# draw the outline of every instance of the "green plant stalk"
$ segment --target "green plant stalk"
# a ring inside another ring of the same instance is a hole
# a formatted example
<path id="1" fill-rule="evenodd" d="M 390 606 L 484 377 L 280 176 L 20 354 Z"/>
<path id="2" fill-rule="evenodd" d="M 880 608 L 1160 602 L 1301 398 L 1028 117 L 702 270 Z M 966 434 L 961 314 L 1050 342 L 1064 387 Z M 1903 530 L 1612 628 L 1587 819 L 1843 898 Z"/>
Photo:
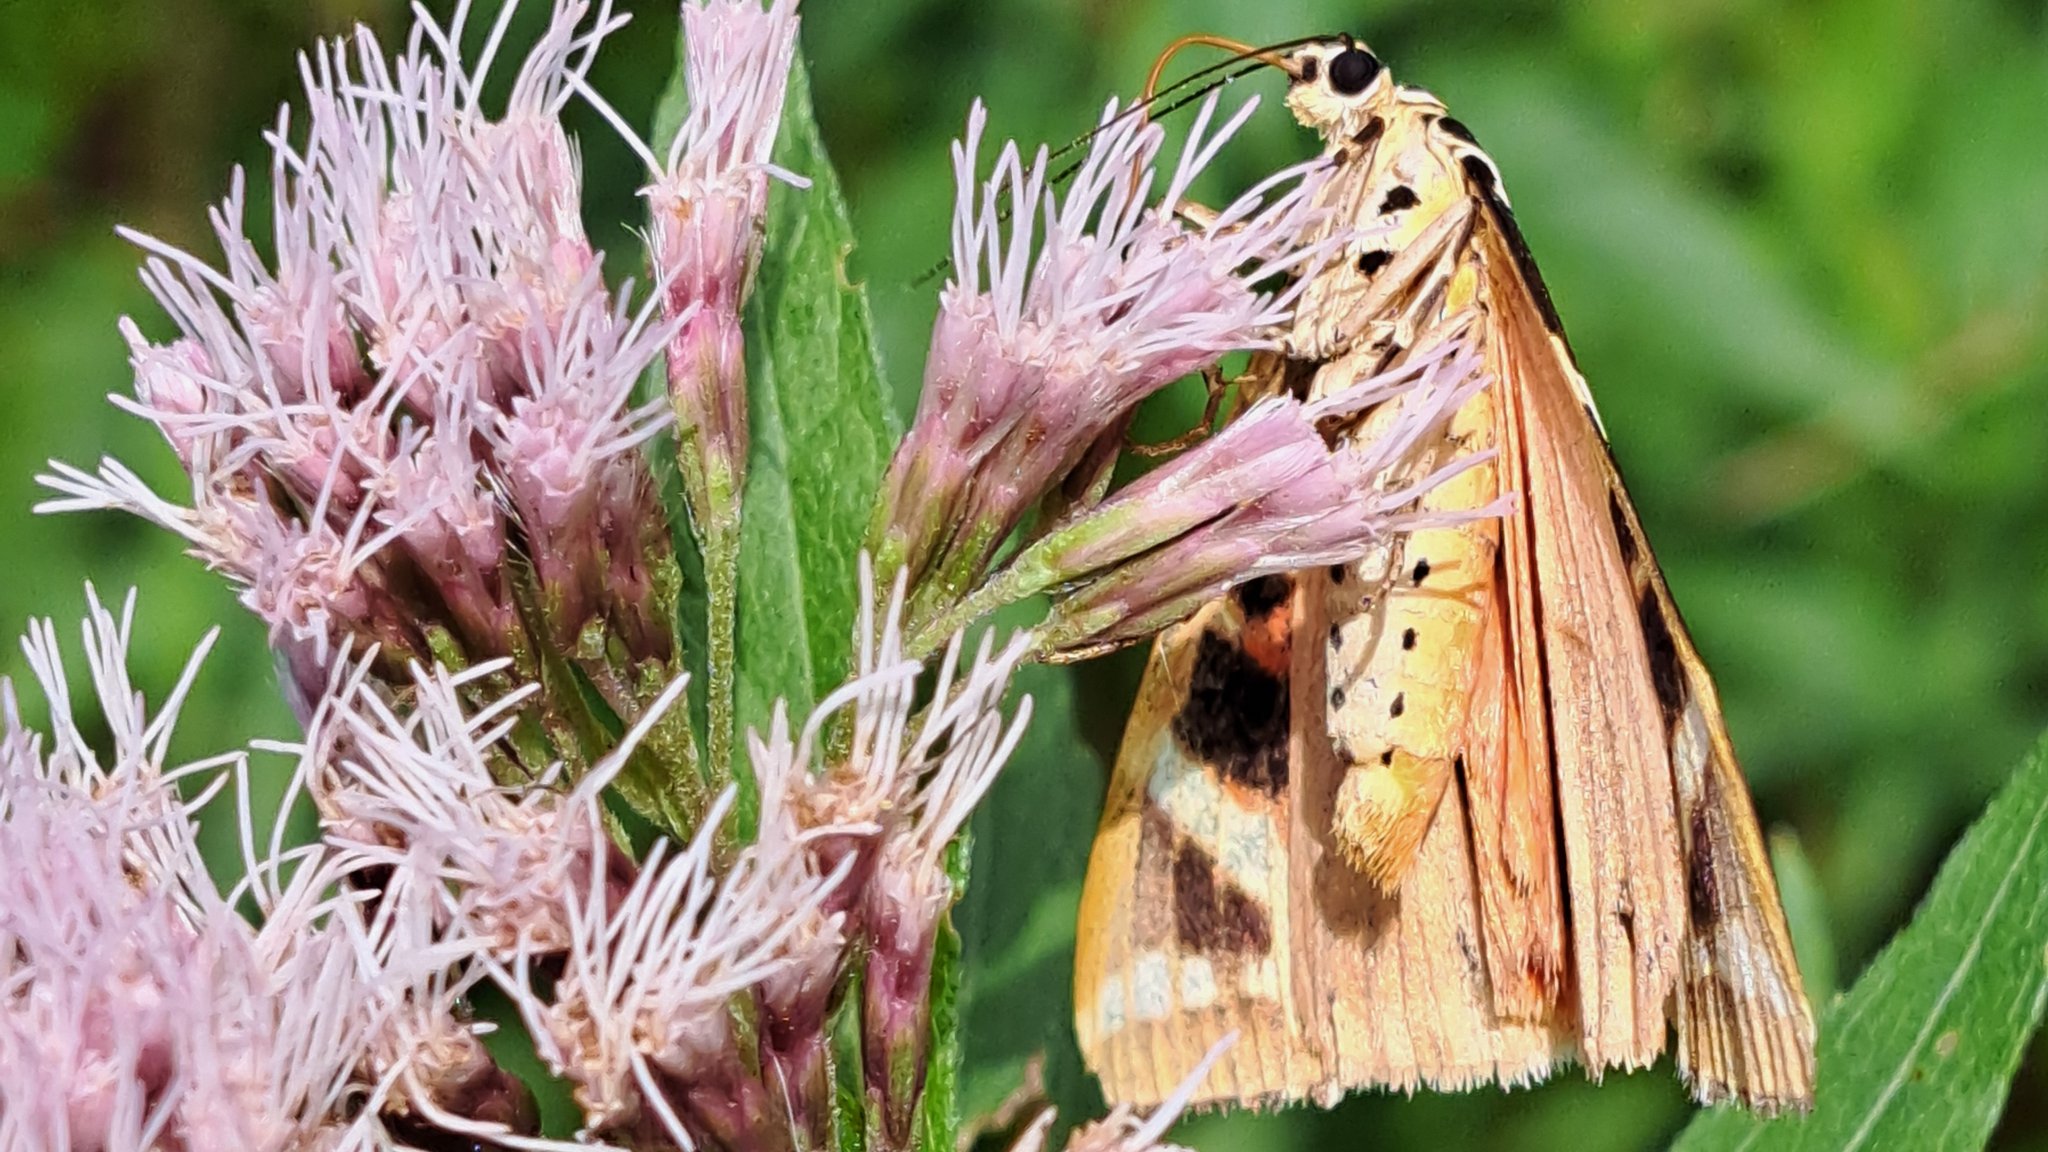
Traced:
<path id="1" fill-rule="evenodd" d="M 1002 573 L 923 623 L 914 626 L 905 646 L 905 656 L 915 660 L 926 660 L 946 645 L 952 636 L 1004 606 L 1043 590 L 1044 585 L 1027 577 L 1012 569 Z"/>
<path id="2" fill-rule="evenodd" d="M 714 464 L 705 474 L 706 513 L 700 517 L 707 596 L 707 707 L 708 711 L 706 771 L 714 794 L 730 781 L 739 784 L 739 825 L 743 830 L 751 828 L 755 803 L 751 774 L 737 772 L 735 759 L 738 590 L 741 542 L 739 479 Z"/>

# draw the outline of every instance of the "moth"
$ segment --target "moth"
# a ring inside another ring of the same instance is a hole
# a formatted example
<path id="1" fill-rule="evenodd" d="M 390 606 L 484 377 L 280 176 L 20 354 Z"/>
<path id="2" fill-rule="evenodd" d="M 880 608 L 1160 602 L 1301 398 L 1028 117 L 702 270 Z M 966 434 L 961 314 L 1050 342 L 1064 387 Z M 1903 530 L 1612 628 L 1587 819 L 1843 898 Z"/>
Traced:
<path id="1" fill-rule="evenodd" d="M 1699 1102 L 1734 1101 L 1763 1113 L 1811 1107 L 1815 1033 L 1762 839 L 1712 684 L 1653 557 L 1540 274 L 1523 241 L 1493 162 L 1433 95 L 1396 84 L 1366 46 L 1340 36 L 1262 52 L 1206 37 L 1285 70 L 1293 115 L 1320 135 L 1337 171 L 1322 193 L 1341 251 L 1311 271 L 1283 354 L 1255 359 L 1245 389 L 1321 395 L 1397 363 L 1452 324 L 1468 325 L 1494 381 L 1456 413 L 1444 435 L 1443 455 L 1494 454 L 1424 497 L 1428 508 L 1471 512 L 1517 492 L 1510 511 L 1408 533 L 1359 563 L 1250 582 L 1158 638 L 1119 752 L 1083 892 L 1076 958 L 1076 1026 L 1084 1055 L 1113 1102 L 1152 1105 L 1224 1034 L 1242 1035 L 1201 1085 L 1196 1102 L 1333 1102 L 1350 1088 L 1526 1084 L 1575 1059 L 1592 1075 L 1653 1064 L 1676 1034 L 1675 1065 Z"/>

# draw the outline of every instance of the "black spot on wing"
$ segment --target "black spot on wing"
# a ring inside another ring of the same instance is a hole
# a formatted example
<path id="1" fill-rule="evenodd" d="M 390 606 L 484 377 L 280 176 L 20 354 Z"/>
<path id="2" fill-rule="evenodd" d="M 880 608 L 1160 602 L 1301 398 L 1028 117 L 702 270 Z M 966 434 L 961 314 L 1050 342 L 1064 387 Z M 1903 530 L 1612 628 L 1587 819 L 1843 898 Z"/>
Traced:
<path id="1" fill-rule="evenodd" d="M 1474 192 L 1490 210 L 1517 265 L 1517 270 L 1526 285 L 1547 329 L 1562 337 L 1563 325 L 1542 275 L 1500 187 L 1496 170 L 1486 158 L 1476 153 L 1469 153 L 1461 158 L 1460 163 Z M 1447 118 L 1443 124 L 1454 123 Z"/>
<path id="2" fill-rule="evenodd" d="M 1504 193 L 1500 185 L 1497 171 L 1488 158 L 1478 152 L 1468 152 L 1461 156 L 1460 165 L 1469 182 L 1482 197 L 1491 204 L 1505 204 Z"/>
<path id="3" fill-rule="evenodd" d="M 1214 766 L 1225 778 L 1275 797 L 1285 789 L 1288 779 L 1289 687 L 1285 678 L 1263 668 L 1240 644 L 1231 642 L 1211 631 L 1202 633 L 1191 669 L 1188 698 L 1171 723 L 1171 733 L 1192 758 Z"/>
<path id="4" fill-rule="evenodd" d="M 1655 587 L 1646 584 L 1639 594 L 1638 607 L 1639 623 L 1647 651 L 1653 684 L 1668 732 L 1674 730 L 1686 704 L 1686 688 L 1670 623 Z"/>
<path id="5" fill-rule="evenodd" d="M 1215 859 L 1193 841 L 1182 840 L 1172 864 L 1174 918 L 1177 938 L 1183 948 L 1196 953 L 1243 955 L 1264 955 L 1272 948 L 1271 926 L 1263 909 L 1232 882 L 1218 877 Z"/>
<path id="6" fill-rule="evenodd" d="M 1709 795 L 1703 791 L 1699 805 L 1691 815 L 1688 834 L 1689 848 L 1687 863 L 1687 897 L 1692 928 L 1696 932 L 1711 929 L 1720 914 L 1720 882 L 1714 862 L 1709 815 Z M 1707 773 L 1708 791 L 1712 788 L 1712 773 Z"/>
<path id="7" fill-rule="evenodd" d="M 1371 277 L 1392 261 L 1392 254 L 1385 250 L 1370 250 L 1360 254 L 1356 261 L 1357 272 Z"/>
<path id="8" fill-rule="evenodd" d="M 1621 502 L 1620 492 L 1610 488 L 1608 495 L 1610 515 L 1624 565 L 1632 574 L 1636 566 L 1641 550 Z"/>
<path id="9" fill-rule="evenodd" d="M 1478 143 L 1475 137 L 1468 127 L 1461 121 L 1453 117 L 1445 116 L 1438 119 L 1437 124 L 1440 129 L 1454 138 L 1477 148 Z"/>
<path id="10" fill-rule="evenodd" d="M 1376 145 L 1385 130 L 1385 122 L 1380 116 L 1374 116 L 1368 120 L 1352 138 L 1352 143 L 1361 148 L 1370 148 Z"/>

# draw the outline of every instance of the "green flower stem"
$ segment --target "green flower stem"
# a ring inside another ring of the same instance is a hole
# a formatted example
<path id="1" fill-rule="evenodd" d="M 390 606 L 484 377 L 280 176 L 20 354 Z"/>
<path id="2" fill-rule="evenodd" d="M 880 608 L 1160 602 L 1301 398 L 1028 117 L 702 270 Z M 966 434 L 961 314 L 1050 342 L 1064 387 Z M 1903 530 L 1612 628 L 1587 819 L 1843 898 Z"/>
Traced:
<path id="1" fill-rule="evenodd" d="M 909 614 L 906 656 L 922 660 L 939 650 L 955 633 L 1004 606 L 1084 578 L 1130 558 L 1122 553 L 1140 551 L 1160 544 L 1163 533 L 1146 531 L 1133 508 L 1111 513 L 1093 515 L 1056 528 L 1026 548 L 999 573 L 961 597 L 953 588 L 956 579 L 963 587 L 970 578 L 954 573 L 921 591 Z M 973 536 L 959 554 L 977 555 L 986 538 Z M 1107 541 L 1118 545 L 1107 549 L 1101 546 Z"/>
<path id="2" fill-rule="evenodd" d="M 736 478 L 715 467 L 706 475 L 707 514 L 701 518 L 707 598 L 707 641 L 708 719 L 706 767 L 713 794 L 732 781 L 739 785 L 740 828 L 750 828 L 756 801 L 750 774 L 738 772 L 735 757 L 737 657 L 737 608 L 741 541 L 740 494 Z"/>
<path id="3" fill-rule="evenodd" d="M 905 648 L 905 655 L 912 660 L 924 661 L 944 647 L 953 635 L 1006 605 L 1028 597 L 1050 586 L 1013 567 L 999 574 L 967 596 L 912 627 Z"/>

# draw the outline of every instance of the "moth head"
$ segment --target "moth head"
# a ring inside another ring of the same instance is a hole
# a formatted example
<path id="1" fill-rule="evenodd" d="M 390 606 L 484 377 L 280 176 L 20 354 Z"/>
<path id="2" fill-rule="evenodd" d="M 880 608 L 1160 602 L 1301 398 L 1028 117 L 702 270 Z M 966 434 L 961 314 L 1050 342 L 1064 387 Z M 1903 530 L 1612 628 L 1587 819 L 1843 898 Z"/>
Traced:
<path id="1" fill-rule="evenodd" d="M 1285 103 L 1300 122 L 1330 140 L 1347 139 L 1365 125 L 1382 99 L 1392 90 L 1393 82 L 1380 60 L 1365 46 L 1346 34 L 1332 39 L 1313 41 L 1289 52 L 1282 59 L 1291 81 Z"/>

